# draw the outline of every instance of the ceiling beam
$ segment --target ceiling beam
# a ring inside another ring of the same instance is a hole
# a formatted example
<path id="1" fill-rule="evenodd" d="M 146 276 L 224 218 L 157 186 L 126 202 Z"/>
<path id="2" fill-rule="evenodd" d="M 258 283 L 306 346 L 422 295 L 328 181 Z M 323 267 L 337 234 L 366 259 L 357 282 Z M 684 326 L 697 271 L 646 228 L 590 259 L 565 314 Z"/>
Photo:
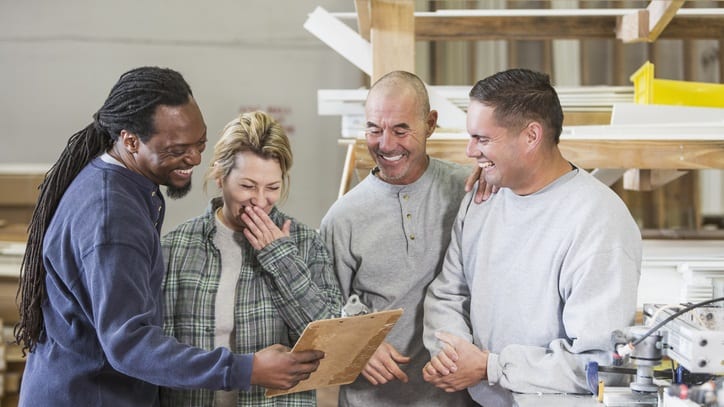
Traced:
<path id="1" fill-rule="evenodd" d="M 414 12 L 414 32 L 416 41 L 521 39 L 564 39 L 615 38 L 619 29 L 619 20 L 628 15 L 643 12 L 647 13 L 650 22 L 648 26 L 649 33 L 664 39 L 721 39 L 724 32 L 724 8 L 681 8 L 674 12 L 676 4 L 666 0 L 653 0 L 648 9 L 509 9 L 461 10 L 440 10 L 433 12 Z M 358 19 L 356 13 L 331 13 L 341 19 Z M 364 27 L 360 33 L 364 38 L 367 34 Z M 661 9 L 665 4 L 670 6 Z"/>

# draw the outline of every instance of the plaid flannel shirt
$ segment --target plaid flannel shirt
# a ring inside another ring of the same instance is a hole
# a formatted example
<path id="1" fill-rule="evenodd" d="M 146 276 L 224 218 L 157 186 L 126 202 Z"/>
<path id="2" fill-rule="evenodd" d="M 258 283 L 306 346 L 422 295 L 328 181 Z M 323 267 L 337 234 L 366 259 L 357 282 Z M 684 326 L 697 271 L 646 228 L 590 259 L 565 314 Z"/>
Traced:
<path id="1" fill-rule="evenodd" d="M 323 242 L 316 231 L 296 221 L 274 207 L 269 216 L 280 229 L 286 219 L 292 219 L 290 237 L 276 240 L 258 252 L 244 239 L 239 239 L 242 252 L 242 266 L 236 289 L 233 348 L 233 353 L 252 353 L 276 343 L 292 347 L 310 321 L 338 316 L 343 302 L 332 264 Z M 203 215 L 185 222 L 163 237 L 162 243 L 167 269 L 163 290 L 164 310 L 164 332 L 184 343 L 207 349 L 214 349 L 214 304 L 221 272 L 220 253 L 213 243 L 215 228 L 215 211 L 222 203 L 216 197 Z M 316 398 L 313 390 L 270 398 L 265 397 L 263 388 L 253 385 L 249 392 L 239 391 L 238 406 L 316 406 Z M 161 401 L 163 406 L 213 406 L 214 392 L 207 390 L 182 390 L 161 388 Z"/>

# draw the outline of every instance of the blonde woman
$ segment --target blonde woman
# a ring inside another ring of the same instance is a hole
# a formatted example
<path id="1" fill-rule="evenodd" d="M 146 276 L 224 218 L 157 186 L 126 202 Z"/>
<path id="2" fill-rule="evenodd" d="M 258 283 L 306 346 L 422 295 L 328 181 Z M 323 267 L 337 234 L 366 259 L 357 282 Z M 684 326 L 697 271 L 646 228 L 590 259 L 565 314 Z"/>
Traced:
<path id="1" fill-rule="evenodd" d="M 226 125 L 216 146 L 205 184 L 213 183 L 221 193 L 211 201 L 204 214 L 183 223 L 164 237 L 162 243 L 167 270 L 164 286 L 164 331 L 184 343 L 208 349 L 223 346 L 238 354 L 250 353 L 277 344 L 290 348 L 310 321 L 338 316 L 342 299 L 330 258 L 317 232 L 280 211 L 276 206 L 288 193 L 292 154 L 288 138 L 280 124 L 264 112 L 244 113 Z M 161 404 L 167 406 L 316 406 L 315 392 L 303 392 L 270 398 L 264 397 L 264 388 L 253 386 L 249 392 L 161 389 Z"/>

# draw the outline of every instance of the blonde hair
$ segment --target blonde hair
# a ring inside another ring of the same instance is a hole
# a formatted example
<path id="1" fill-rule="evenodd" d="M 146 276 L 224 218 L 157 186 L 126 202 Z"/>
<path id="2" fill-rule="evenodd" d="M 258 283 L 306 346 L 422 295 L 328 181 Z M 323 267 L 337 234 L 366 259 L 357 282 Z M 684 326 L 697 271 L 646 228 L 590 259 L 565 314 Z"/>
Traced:
<path id="1" fill-rule="evenodd" d="M 205 190 L 208 182 L 218 178 L 225 179 L 235 167 L 236 155 L 241 152 L 250 151 L 263 158 L 278 160 L 282 173 L 282 185 L 281 200 L 286 199 L 289 189 L 289 171 L 292 165 L 293 159 L 289 140 L 282 126 L 267 113 L 259 111 L 242 114 L 225 125 L 221 133 L 221 137 L 215 146 L 213 158 L 205 177 L 204 186 Z"/>

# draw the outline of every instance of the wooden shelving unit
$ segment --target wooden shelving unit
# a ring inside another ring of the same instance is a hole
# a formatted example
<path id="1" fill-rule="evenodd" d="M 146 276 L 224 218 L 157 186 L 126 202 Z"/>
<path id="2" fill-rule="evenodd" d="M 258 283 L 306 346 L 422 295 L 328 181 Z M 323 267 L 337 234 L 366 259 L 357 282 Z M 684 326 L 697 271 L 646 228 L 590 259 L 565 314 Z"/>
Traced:
<path id="1" fill-rule="evenodd" d="M 651 0 L 646 8 L 622 9 L 609 8 L 599 9 L 511 9 L 441 10 L 433 12 L 415 12 L 413 0 L 355 0 L 356 13 L 331 13 L 342 19 L 356 18 L 359 35 L 370 42 L 372 53 L 372 81 L 391 70 L 397 69 L 414 70 L 414 41 L 482 40 L 599 39 L 617 39 L 625 43 L 640 42 L 655 42 L 658 38 L 671 39 L 724 39 L 724 8 L 684 8 L 686 0 Z"/>
<path id="2" fill-rule="evenodd" d="M 392 70 L 400 69 L 414 71 L 414 41 L 482 40 L 501 39 L 585 39 L 600 38 L 617 39 L 623 42 L 654 42 L 657 38 L 706 39 L 718 39 L 724 42 L 724 8 L 683 8 L 685 0 L 653 0 L 644 9 L 564 9 L 446 10 L 431 12 L 415 12 L 413 0 L 355 0 L 356 13 L 330 13 L 340 19 L 356 19 L 359 35 L 369 41 L 372 59 L 370 77 L 371 81 Z M 709 137 L 698 139 L 695 134 L 679 137 L 668 134 L 660 139 L 644 139 L 566 138 L 565 133 L 561 139 L 561 149 L 567 158 L 586 168 L 661 170 L 675 170 L 724 168 L 724 137 Z M 361 180 L 373 165 L 362 139 L 340 139 L 340 144 L 347 146 L 347 156 L 340 186 L 340 196 L 348 189 L 355 171 Z M 451 139 L 439 140 L 434 137 L 428 141 L 428 149 L 431 155 L 463 163 L 470 163 L 464 155 L 465 134 L 458 140 Z M 589 116 L 590 122 L 585 119 L 570 124 L 602 124 L 609 117 L 600 113 Z M 457 129 L 464 134 L 464 121 Z M 567 112 L 568 117 L 586 117 Z"/>

